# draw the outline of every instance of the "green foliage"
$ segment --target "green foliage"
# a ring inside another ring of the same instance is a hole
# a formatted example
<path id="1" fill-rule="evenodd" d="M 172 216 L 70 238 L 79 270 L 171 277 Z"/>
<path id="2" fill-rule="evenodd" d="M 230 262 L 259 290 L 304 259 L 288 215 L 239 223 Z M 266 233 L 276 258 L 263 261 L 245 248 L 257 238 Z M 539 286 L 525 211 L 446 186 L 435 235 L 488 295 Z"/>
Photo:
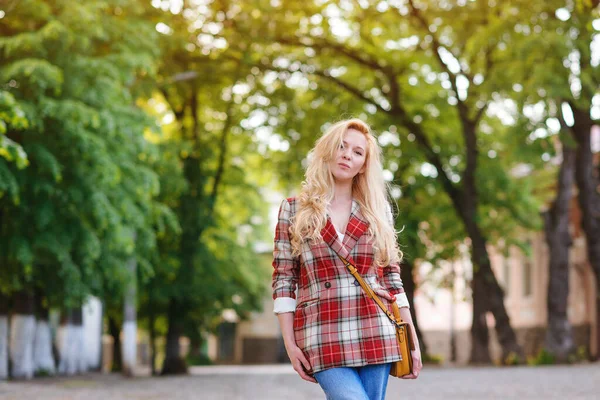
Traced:
<path id="1" fill-rule="evenodd" d="M 214 364 L 210 358 L 204 354 L 195 355 L 189 354 L 186 357 L 186 362 L 190 365 L 212 365 Z"/>
<path id="2" fill-rule="evenodd" d="M 590 357 L 587 346 L 581 345 L 582 346 L 578 346 L 574 354 L 569 355 L 568 360 L 569 363 L 577 363 L 587 361 L 591 358 Z"/>
<path id="3" fill-rule="evenodd" d="M 440 355 L 427 354 L 423 354 L 422 358 L 424 358 L 422 360 L 424 364 L 428 364 L 441 365 L 443 361 L 443 357 Z"/>
<path id="4" fill-rule="evenodd" d="M 489 243 L 504 247 L 521 244 L 516 231 L 541 227 L 538 210 L 543 202 L 537 174 L 515 177 L 512 170 L 526 163 L 540 168 L 542 148 L 546 141 L 538 141 L 529 147 L 526 135 L 498 111 L 511 101 L 498 95 L 506 87 L 513 87 L 504 78 L 509 57 L 502 42 L 507 30 L 514 30 L 514 22 L 505 17 L 509 11 L 505 5 L 471 2 L 461 5 L 424 1 L 416 3 L 417 13 L 408 4 L 396 5 L 368 1 L 343 5 L 288 2 L 284 5 L 262 2 L 238 9 L 231 29 L 223 29 L 218 36 L 225 39 L 231 54 L 242 53 L 250 37 L 255 51 L 242 59 L 254 67 L 248 81 L 259 99 L 249 111 L 250 115 L 262 116 L 254 128 L 289 145 L 289 150 L 273 152 L 266 161 L 278 171 L 288 191 L 296 191 L 302 178 L 304 157 L 326 124 L 339 118 L 354 116 L 366 119 L 376 131 L 384 151 L 385 167 L 393 176 L 391 184 L 399 206 L 397 228 L 407 227 L 399 238 L 410 260 L 425 259 L 434 263 L 438 260 L 456 258 L 466 233 L 456 205 L 451 200 L 440 174 L 445 174 L 459 195 L 465 190 L 466 168 L 465 132 L 472 121 L 476 136 L 477 168 L 475 175 L 477 194 L 476 220 Z M 415 137 L 416 129 L 420 130 L 440 163 L 441 170 L 434 169 L 427 148 Z M 263 77 L 270 84 L 262 88 Z M 339 17 L 331 17 L 332 8 Z"/>
<path id="5" fill-rule="evenodd" d="M 156 320 L 154 326 L 160 334 L 173 327 L 166 325 L 167 320 L 182 326 L 186 335 L 195 339 L 216 328 L 225 309 L 233 310 L 243 319 L 248 318 L 251 312 L 260 309 L 267 282 L 254 248 L 255 241 L 268 237 L 264 224 L 266 210 L 258 188 L 270 180 L 271 173 L 263 168 L 263 158 L 257 155 L 257 146 L 253 131 L 241 128 L 251 94 L 233 95 L 232 88 L 247 71 L 247 67 L 223 58 L 206 57 L 195 46 L 190 21 L 179 14 L 164 13 L 157 20 L 169 27 L 171 32 L 160 37 L 158 43 L 164 55 L 158 70 L 160 84 L 142 107 L 156 119 L 173 121 L 162 125 L 162 131 L 146 136 L 161 148 L 161 158 L 153 164 L 156 171 L 160 171 L 161 186 L 160 201 L 172 209 L 178 225 L 176 231 L 167 219 L 159 220 L 166 233 L 157 237 L 158 254 L 154 257 L 152 274 L 145 278 L 140 293 L 140 317 L 149 319 L 152 314 Z M 166 315 L 173 303 L 178 307 L 175 315 Z M 185 12 L 194 12 L 192 6 Z"/>
<path id="6" fill-rule="evenodd" d="M 14 130 L 19 131 L 27 128 L 29 123 L 25 116 L 23 111 L 18 105 L 14 97 L 11 93 L 0 89 L 0 201 L 6 195 L 14 205 L 19 202 L 19 189 L 17 181 L 11 169 L 11 163 L 18 169 L 24 169 L 29 163 L 28 156 L 20 144 L 6 136 L 7 130 Z"/>
<path id="7" fill-rule="evenodd" d="M 50 370 L 42 369 L 37 369 L 39 370 L 35 371 L 35 376 L 36 378 L 45 377 L 49 377 L 54 376 L 54 372 L 53 374 Z"/>
<path id="8" fill-rule="evenodd" d="M 536 366 L 543 365 L 552 365 L 556 363 L 555 356 L 545 348 L 541 348 L 537 355 L 528 359 L 528 365 Z"/>
<path id="9" fill-rule="evenodd" d="M 143 272 L 151 269 L 150 258 L 155 247 L 155 218 L 164 221 L 170 212 L 155 200 L 159 190 L 159 179 L 146 161 L 158 157 L 157 147 L 144 139 L 144 132 L 157 126 L 134 104 L 133 89 L 136 76 L 150 74 L 158 54 L 152 41 L 156 34 L 152 25 L 142 19 L 141 10 L 135 2 L 97 1 L 76 4 L 68 1 L 45 2 L 29 0 L 8 11 L 3 19 L 0 47 L 3 58 L 0 76 L 11 85 L 4 87 L 1 111 L 11 105 L 14 115 L 24 114 L 27 125 L 13 118 L 4 137 L 19 145 L 27 155 L 30 166 L 24 169 L 7 165 L 12 178 L 13 203 L 2 201 L 3 227 L 0 242 L 5 268 L 0 273 L 9 275 L 13 291 L 26 284 L 45 287 L 53 305 L 70 305 L 79 303 L 89 294 L 119 296 L 129 279 L 122 266 L 132 257 L 136 257 Z M 2 162 L 0 173 L 7 168 Z"/>
<path id="10" fill-rule="evenodd" d="M 524 360 L 516 353 L 512 351 L 510 351 L 501 362 L 501 365 L 510 366 L 514 366 L 523 364 L 525 360 Z"/>
<path id="11" fill-rule="evenodd" d="M 124 289 L 132 279 L 138 279 L 141 326 L 148 326 L 152 316 L 157 335 L 167 334 L 169 304 L 177 304 L 185 333 L 194 338 L 217 328 L 223 311 L 231 308 L 244 320 L 261 307 L 270 276 L 270 255 L 256 255 L 255 243 L 272 241 L 261 188 L 275 183 L 289 195 L 300 189 L 307 153 L 329 122 L 354 115 L 370 122 L 383 149 L 384 167 L 397 205 L 401 247 L 409 261 L 427 260 L 433 264 L 458 257 L 466 233 L 451 190 L 462 195 L 466 185 L 466 132 L 472 128 L 476 138 L 476 221 L 488 242 L 505 250 L 512 245 L 524 247 L 519 233 L 541 227 L 538 211 L 553 195 L 555 138 L 550 119 L 558 117 L 562 101 L 589 112 L 598 86 L 599 70 L 590 60 L 590 40 L 595 34 L 592 22 L 599 14 L 585 2 L 432 2 L 272 2 L 213 3 L 200 8 L 186 1 L 176 14 L 139 0 L 48 1 L 21 0 L 16 7 L 8 7 L 0 25 L 0 178 L 0 289 L 6 294 L 25 286 L 43 286 L 53 305 L 73 305 L 91 293 L 105 297 L 111 315 L 120 314 Z M 579 73 L 570 70 L 574 51 L 584 59 Z M 560 6 L 570 12 L 567 22 L 553 17 Z M 130 276 L 124 265 L 135 258 L 138 276 Z M 570 86 L 575 75 L 581 82 L 580 94 Z M 529 106 L 539 112 L 521 116 Z"/>
<path id="12" fill-rule="evenodd" d="M 555 355 L 544 347 L 540 349 L 540 350 L 536 356 L 532 357 L 528 357 L 527 364 L 532 366 L 547 365 L 555 365 L 558 361 Z M 582 345 L 577 347 L 574 352 L 573 352 L 567 356 L 567 363 L 571 364 L 583 362 L 589 359 L 588 351 L 587 347 Z"/>

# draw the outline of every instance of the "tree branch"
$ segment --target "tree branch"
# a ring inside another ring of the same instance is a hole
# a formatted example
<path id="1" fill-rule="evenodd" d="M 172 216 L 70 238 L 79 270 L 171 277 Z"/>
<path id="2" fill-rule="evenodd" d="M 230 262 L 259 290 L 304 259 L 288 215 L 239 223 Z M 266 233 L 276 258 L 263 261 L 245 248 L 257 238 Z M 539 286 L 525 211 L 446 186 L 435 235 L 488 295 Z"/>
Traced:
<path id="1" fill-rule="evenodd" d="M 388 114 L 389 111 L 373 99 L 365 95 L 362 90 L 338 78 L 331 76 L 328 71 L 316 69 L 312 71 L 301 71 L 305 73 L 319 76 L 329 81 L 363 101 L 374 106 L 379 110 Z M 292 71 L 288 69 L 274 66 L 270 64 L 266 64 L 262 63 L 262 69 L 266 69 L 277 72 L 281 72 L 294 73 L 299 71 Z"/>
<path id="2" fill-rule="evenodd" d="M 209 207 L 208 213 L 212 215 L 216 201 L 219 184 L 221 183 L 224 169 L 227 147 L 227 137 L 232 124 L 232 114 L 231 116 L 234 100 L 234 95 L 228 103 L 226 114 L 226 120 L 223 127 L 219 144 L 220 150 L 217 171 L 216 170 L 213 186 L 209 198 Z"/>
<path id="3" fill-rule="evenodd" d="M 408 0 L 411 10 L 411 14 L 416 19 L 432 38 L 432 43 L 435 56 L 443 70 L 449 75 L 452 88 L 455 93 L 457 101 L 457 106 L 460 115 L 464 122 L 469 119 L 468 114 L 468 110 L 465 103 L 460 99 L 456 82 L 457 78 L 457 74 L 453 73 L 449 68 L 447 64 L 443 61 L 439 50 L 443 47 L 435 34 L 429 29 L 429 24 L 421 12 L 414 4 L 414 0 Z M 466 76 L 469 81 L 473 79 L 461 68 L 459 62 L 459 69 L 462 74 Z M 444 49 L 454 57 L 457 61 L 460 59 L 449 50 L 445 46 Z"/>
<path id="4" fill-rule="evenodd" d="M 400 119 L 404 126 L 408 128 L 410 132 L 414 134 L 417 141 L 420 144 L 426 159 L 435 167 L 441 180 L 442 186 L 451 199 L 457 211 L 462 212 L 462 191 L 454 185 L 444 170 L 440 156 L 435 152 L 427 136 L 423 131 L 421 126 L 413 121 L 402 107 L 400 103 L 398 108 L 389 113 L 392 116 Z"/>
<path id="5" fill-rule="evenodd" d="M 326 71 L 317 70 L 312 73 L 315 75 L 320 76 L 331 82 L 335 84 L 341 88 L 352 94 L 359 99 L 364 101 L 375 106 L 379 110 L 388 114 L 389 110 L 385 109 L 382 105 L 378 103 L 373 99 L 367 96 L 358 88 L 337 78 L 332 76 Z"/>
<path id="6" fill-rule="evenodd" d="M 218 194 L 218 189 L 224 173 L 227 148 L 227 137 L 233 123 L 232 110 L 235 103 L 235 96 L 232 94 L 227 106 L 226 113 L 226 119 L 222 131 L 219 145 L 220 149 L 217 171 L 216 170 L 213 186 L 209 198 L 209 202 L 208 211 L 209 215 L 212 215 Z M 242 74 L 241 61 L 240 61 L 235 69 L 235 75 L 232 82 L 232 86 L 236 84 Z"/>
<path id="7" fill-rule="evenodd" d="M 358 63 L 371 69 L 384 71 L 387 66 L 379 64 L 376 58 L 365 51 L 358 52 L 345 46 L 342 44 L 335 43 L 322 39 L 317 42 L 312 38 L 306 38 L 276 37 L 274 40 L 282 44 L 293 46 L 299 46 L 317 49 L 322 51 L 327 50 L 332 50 L 347 57 L 348 58 L 357 62 Z"/>
<path id="8" fill-rule="evenodd" d="M 397 108 L 399 103 L 400 89 L 397 80 L 397 73 L 392 65 L 383 65 L 377 61 L 375 57 L 364 51 L 358 52 L 343 45 L 327 41 L 323 41 L 316 43 L 303 42 L 302 39 L 278 38 L 279 42 L 284 44 L 308 47 L 320 50 L 332 50 L 372 70 L 381 71 L 387 79 L 390 86 L 390 95 L 387 99 L 393 108 Z M 380 110 L 386 112 L 390 111 L 382 108 L 382 106 L 362 94 L 360 90 L 346 83 L 327 74 L 326 71 L 318 71 L 313 74 L 319 75 L 335 83 L 335 84 L 352 93 L 356 96 L 374 105 Z M 312 41 L 311 37 L 305 39 Z"/>
<path id="9" fill-rule="evenodd" d="M 183 107 L 179 110 L 174 109 L 170 101 L 169 100 L 169 95 L 165 86 L 158 86 L 159 91 L 161 92 L 165 100 L 171 107 L 171 109 L 175 116 L 175 119 L 180 123 L 182 123 L 182 119 L 185 113 L 185 108 Z"/>
<path id="10" fill-rule="evenodd" d="M 489 102 L 485 102 L 484 106 L 477 110 L 475 117 L 473 119 L 473 123 L 476 127 L 487 109 L 489 104 Z"/>

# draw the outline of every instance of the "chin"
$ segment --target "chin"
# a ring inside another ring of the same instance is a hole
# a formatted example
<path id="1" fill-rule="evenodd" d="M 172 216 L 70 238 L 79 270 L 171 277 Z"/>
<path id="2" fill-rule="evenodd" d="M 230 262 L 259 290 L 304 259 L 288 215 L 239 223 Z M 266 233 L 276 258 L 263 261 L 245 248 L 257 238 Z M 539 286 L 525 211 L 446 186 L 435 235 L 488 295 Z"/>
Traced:
<path id="1" fill-rule="evenodd" d="M 336 175 L 334 174 L 333 176 L 336 181 L 340 182 L 347 181 L 351 181 L 353 178 L 353 176 L 349 175 Z"/>

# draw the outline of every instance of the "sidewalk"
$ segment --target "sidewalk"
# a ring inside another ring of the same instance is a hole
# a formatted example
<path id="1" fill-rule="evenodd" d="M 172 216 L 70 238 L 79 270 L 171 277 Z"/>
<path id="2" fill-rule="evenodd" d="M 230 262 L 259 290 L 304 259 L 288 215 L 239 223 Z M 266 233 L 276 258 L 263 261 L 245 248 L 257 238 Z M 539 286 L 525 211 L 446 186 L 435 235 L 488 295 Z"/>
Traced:
<path id="1" fill-rule="evenodd" d="M 38 379 L 27 382 L 0 382 L 0 399 L 13 400 L 31 399 L 50 400 L 78 399 L 85 400 L 151 399 L 228 400 L 275 400 L 325 399 L 318 385 L 301 380 L 289 365 L 267 365 L 263 366 L 227 366 L 191 367 L 191 376 L 165 377 L 143 377 L 126 379 L 118 375 L 91 374 L 70 378 L 63 377 Z M 443 368 L 427 366 L 417 381 L 390 378 L 386 399 L 441 399 L 446 400 L 463 399 L 550 399 L 571 400 L 600 398 L 600 363 L 571 366 L 526 367 Z"/>

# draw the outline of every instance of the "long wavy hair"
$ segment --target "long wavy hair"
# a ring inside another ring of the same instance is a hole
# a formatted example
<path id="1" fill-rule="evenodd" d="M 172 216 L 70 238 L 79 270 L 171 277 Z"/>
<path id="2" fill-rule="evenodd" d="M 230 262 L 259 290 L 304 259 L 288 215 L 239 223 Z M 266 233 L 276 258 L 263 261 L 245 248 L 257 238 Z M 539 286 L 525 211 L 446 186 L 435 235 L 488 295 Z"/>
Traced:
<path id="1" fill-rule="evenodd" d="M 301 252 L 301 245 L 304 240 L 322 241 L 320 232 L 327 222 L 327 208 L 334 196 L 334 178 L 329 166 L 330 161 L 335 159 L 338 149 L 342 143 L 344 133 L 351 128 L 364 134 L 367 144 L 365 162 L 366 168 L 363 173 L 359 173 L 353 178 L 352 195 L 360 205 L 361 212 L 369 224 L 368 235 L 374 250 L 374 262 L 377 267 L 386 266 L 393 262 L 401 262 L 403 255 L 397 243 L 397 233 L 390 219 L 392 219 L 388 184 L 384 181 L 381 149 L 369 126 L 360 119 L 354 118 L 335 122 L 318 140 L 308 154 L 308 163 L 298 200 L 297 212 L 291 219 L 290 231 L 291 235 L 292 255 L 297 257 Z"/>

